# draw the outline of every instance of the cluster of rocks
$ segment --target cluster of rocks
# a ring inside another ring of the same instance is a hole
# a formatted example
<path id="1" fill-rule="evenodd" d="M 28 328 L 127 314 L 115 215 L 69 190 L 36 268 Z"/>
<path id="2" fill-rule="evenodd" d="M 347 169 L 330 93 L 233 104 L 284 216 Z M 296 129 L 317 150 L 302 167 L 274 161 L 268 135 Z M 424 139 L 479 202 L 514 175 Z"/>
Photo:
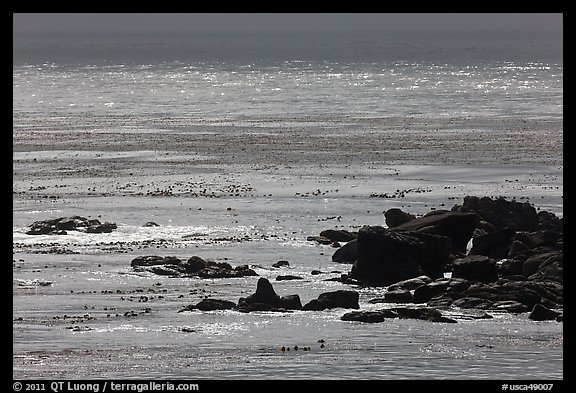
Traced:
<path id="1" fill-rule="evenodd" d="M 517 312 L 548 310 L 548 319 L 562 319 L 562 313 L 552 310 L 563 308 L 563 220 L 550 212 L 538 211 L 531 204 L 498 198 L 466 196 L 462 205 L 456 205 L 450 210 L 434 210 L 420 218 L 395 208 L 385 212 L 386 226 L 364 226 L 358 231 L 357 236 L 338 249 L 332 257 L 332 261 L 353 264 L 349 274 L 343 275 L 341 280 L 346 283 L 373 286 L 387 286 L 407 280 L 415 288 L 406 288 L 399 284 L 388 288 L 388 301 L 422 303 L 426 302 L 428 306 L 443 308 L 449 307 L 489 309 Z M 542 317 L 530 315 L 534 320 Z"/>
<path id="2" fill-rule="evenodd" d="M 303 305 L 298 294 L 279 296 L 275 291 L 271 283 L 265 277 L 258 280 L 256 292 L 244 298 L 240 298 L 237 304 L 228 300 L 207 298 L 203 299 L 196 304 L 189 304 L 177 312 L 197 310 L 203 311 L 224 310 L 235 310 L 241 312 L 263 311 L 288 312 L 293 310 L 312 311 L 321 311 L 329 309 L 341 308 L 358 310 L 345 313 L 340 319 L 347 321 L 382 322 L 386 318 L 410 318 L 427 320 L 437 322 L 447 322 L 456 323 L 456 320 L 443 316 L 439 310 L 431 307 L 398 307 L 374 311 L 359 311 L 359 293 L 353 290 L 339 290 L 321 293 L 318 297 Z"/>
<path id="3" fill-rule="evenodd" d="M 339 290 L 320 294 L 318 298 L 312 300 L 303 306 L 299 295 L 295 294 L 284 296 L 279 296 L 275 291 L 268 279 L 261 277 L 257 283 L 256 292 L 246 297 L 240 298 L 237 304 L 231 301 L 206 298 L 194 305 L 188 305 L 179 311 L 201 310 L 205 311 L 227 309 L 233 309 L 242 312 L 265 311 L 288 312 L 292 310 L 322 310 L 341 307 L 359 309 L 358 301 L 359 297 L 358 292 L 350 290 Z"/>
<path id="4" fill-rule="evenodd" d="M 207 261 L 197 256 L 193 256 L 186 260 L 173 256 L 161 256 L 150 255 L 146 256 L 138 256 L 131 261 L 132 268 L 137 271 L 148 271 L 160 275 L 176 277 L 222 278 L 229 278 L 249 276 L 257 276 L 258 274 L 247 265 L 240 265 L 233 268 L 228 262 L 221 262 Z"/>
<path id="5" fill-rule="evenodd" d="M 109 233 L 118 228 L 115 223 L 107 222 L 102 223 L 97 219 L 90 219 L 75 215 L 74 216 L 57 218 L 38 221 L 33 222 L 30 226 L 30 230 L 25 233 L 29 235 L 43 235 L 47 234 L 54 235 L 66 235 L 68 231 L 82 231 L 88 233 Z"/>

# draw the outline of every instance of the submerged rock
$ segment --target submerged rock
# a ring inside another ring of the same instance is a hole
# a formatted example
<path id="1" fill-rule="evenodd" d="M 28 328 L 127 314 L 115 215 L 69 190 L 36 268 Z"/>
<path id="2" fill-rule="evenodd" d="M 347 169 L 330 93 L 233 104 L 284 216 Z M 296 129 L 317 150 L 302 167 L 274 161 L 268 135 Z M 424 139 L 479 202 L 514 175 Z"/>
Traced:
<path id="1" fill-rule="evenodd" d="M 289 262 L 285 260 L 281 260 L 277 262 L 273 264 L 272 263 L 272 267 L 280 268 L 281 267 L 286 267 L 290 266 Z"/>
<path id="2" fill-rule="evenodd" d="M 385 319 L 384 314 L 378 311 L 354 311 L 343 314 L 340 320 L 349 321 L 355 321 L 369 323 L 376 323 L 383 322 Z"/>
<path id="3" fill-rule="evenodd" d="M 425 307 L 410 308 L 406 307 L 397 307 L 399 308 L 386 309 L 371 311 L 353 311 L 342 315 L 341 320 L 348 321 L 355 321 L 369 323 L 376 323 L 383 322 L 387 318 L 395 318 L 418 319 L 434 322 L 451 323 L 457 323 L 457 320 L 443 316 L 441 312 L 435 308 Z"/>
<path id="4" fill-rule="evenodd" d="M 236 307 L 236 305 L 234 302 L 226 300 L 213 299 L 207 298 L 209 299 L 204 299 L 195 305 L 189 305 L 178 311 L 179 312 L 195 310 L 207 311 L 232 309 Z"/>
<path id="5" fill-rule="evenodd" d="M 357 234 L 344 230 L 340 230 L 328 229 L 320 232 L 320 237 L 326 238 L 334 242 L 348 242 L 357 238 Z"/>
<path id="6" fill-rule="evenodd" d="M 184 261 L 174 256 L 166 256 L 166 257 L 151 255 L 146 256 L 140 256 L 135 258 L 131 261 L 131 265 L 135 270 L 142 271 L 148 271 L 156 274 L 163 275 L 185 277 L 216 278 L 229 278 L 251 276 L 259 275 L 247 265 L 241 265 L 234 267 L 225 262 L 220 262 L 206 261 L 197 256 L 193 256 L 186 261 Z"/>
<path id="7" fill-rule="evenodd" d="M 426 320 L 434 322 L 453 323 L 458 323 L 454 319 L 443 316 L 441 312 L 438 309 L 430 307 L 417 307 L 413 308 L 409 307 L 398 307 L 396 308 L 392 308 L 391 310 L 398 314 L 400 318 L 404 318 L 419 319 Z"/>

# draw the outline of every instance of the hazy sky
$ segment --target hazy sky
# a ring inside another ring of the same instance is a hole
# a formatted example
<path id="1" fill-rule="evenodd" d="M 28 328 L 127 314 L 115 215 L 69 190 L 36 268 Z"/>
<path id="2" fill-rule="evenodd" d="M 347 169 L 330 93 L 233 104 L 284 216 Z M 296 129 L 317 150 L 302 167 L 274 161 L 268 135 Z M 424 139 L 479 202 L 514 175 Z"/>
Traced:
<path id="1" fill-rule="evenodd" d="M 218 30 L 225 31 L 303 31 L 334 30 L 372 30 L 405 29 L 409 30 L 444 29 L 461 31 L 470 30 L 497 30 L 501 29 L 532 30 L 551 30 L 562 33 L 563 27 L 563 14 L 559 13 L 182 13 L 178 14 L 172 13 L 13 13 L 13 33 L 82 32 L 121 33 L 128 32 L 186 32 Z"/>

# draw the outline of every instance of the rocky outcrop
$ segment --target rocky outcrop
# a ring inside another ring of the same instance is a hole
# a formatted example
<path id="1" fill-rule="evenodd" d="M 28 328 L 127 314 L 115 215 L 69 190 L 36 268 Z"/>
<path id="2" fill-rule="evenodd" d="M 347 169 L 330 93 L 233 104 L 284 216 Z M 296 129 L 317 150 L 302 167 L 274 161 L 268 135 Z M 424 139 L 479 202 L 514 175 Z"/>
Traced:
<path id="1" fill-rule="evenodd" d="M 536 210 L 533 206 L 526 202 L 509 201 L 502 197 L 494 199 L 488 197 L 466 196 L 461 206 L 457 206 L 455 210 L 459 212 L 474 212 L 485 221 L 490 223 L 498 228 L 509 228 L 516 231 L 526 231 L 530 232 L 538 229 L 539 219 Z"/>
<path id="2" fill-rule="evenodd" d="M 43 235 L 47 234 L 52 235 L 66 235 L 68 231 L 79 231 L 89 233 L 109 233 L 118 228 L 115 223 L 107 222 L 102 223 L 96 219 L 90 219 L 79 216 L 70 216 L 33 222 L 30 226 L 30 230 L 25 233 L 29 235 Z"/>
<path id="3" fill-rule="evenodd" d="M 485 197 L 466 197 L 462 206 L 457 205 L 450 211 L 433 211 L 422 217 L 414 218 L 396 208 L 387 211 L 386 217 L 389 228 L 370 226 L 361 227 L 352 249 L 346 250 L 347 256 L 342 259 L 343 250 L 338 250 L 333 259 L 355 261 L 349 274 L 343 274 L 340 281 L 348 284 L 374 286 L 389 286 L 383 298 L 371 299 L 371 303 L 412 302 L 438 308 L 486 309 L 513 312 L 528 312 L 538 304 L 553 310 L 562 310 L 563 299 L 563 220 L 548 212 L 537 212 L 530 204 Z M 416 277 L 426 275 L 429 281 L 423 282 Z M 562 314 L 555 320 L 564 320 Z M 447 272 L 452 278 L 444 278 Z M 471 249 L 467 251 L 471 239 Z"/>
<path id="4" fill-rule="evenodd" d="M 149 255 L 147 256 L 140 256 L 135 258 L 130 262 L 133 269 L 139 271 L 146 271 L 161 275 L 177 277 L 223 278 L 229 278 L 251 276 L 257 276 L 257 273 L 247 265 L 241 265 L 234 267 L 225 262 L 220 262 L 206 261 L 196 255 L 184 261 L 174 256 L 161 256 Z"/>
<path id="5" fill-rule="evenodd" d="M 424 275 L 435 277 L 441 276 L 445 266 L 449 259 L 450 240 L 446 237 L 431 235 L 423 233 L 400 232 L 377 226 L 365 226 L 360 229 L 357 241 L 358 255 L 350 273 L 350 277 L 368 285 L 374 285 L 378 286 L 387 285 Z"/>
<path id="6" fill-rule="evenodd" d="M 398 282 L 387 287 L 388 291 L 406 290 L 410 291 L 427 284 L 432 282 L 432 279 L 429 277 L 424 275 Z"/>
<path id="7" fill-rule="evenodd" d="M 452 307 L 466 309 L 476 309 L 505 311 L 513 313 L 528 312 L 537 304 L 554 309 L 562 308 L 563 300 L 563 288 L 561 284 L 553 281 L 540 281 L 526 279 L 522 276 L 517 279 L 503 279 L 490 283 L 471 283 L 464 279 L 457 285 L 448 286 L 446 281 L 439 281 L 438 285 L 434 282 L 418 288 L 414 292 L 415 302 L 427 301 L 428 307 L 445 308 Z"/>
<path id="8" fill-rule="evenodd" d="M 410 231 L 426 233 L 436 235 L 445 236 L 451 239 L 454 252 L 466 252 L 467 245 L 479 221 L 478 215 L 472 213 L 468 213 L 441 211 L 433 211 L 424 216 L 397 226 L 393 229 L 397 231 Z"/>
<path id="9" fill-rule="evenodd" d="M 435 308 L 425 307 L 396 307 L 398 308 L 385 309 L 374 311 L 354 311 L 346 313 L 341 317 L 341 320 L 348 321 L 355 321 L 369 323 L 376 323 L 383 322 L 387 318 L 395 318 L 416 319 L 425 320 L 433 322 L 452 323 L 457 323 L 457 320 L 443 316 L 441 312 Z"/>

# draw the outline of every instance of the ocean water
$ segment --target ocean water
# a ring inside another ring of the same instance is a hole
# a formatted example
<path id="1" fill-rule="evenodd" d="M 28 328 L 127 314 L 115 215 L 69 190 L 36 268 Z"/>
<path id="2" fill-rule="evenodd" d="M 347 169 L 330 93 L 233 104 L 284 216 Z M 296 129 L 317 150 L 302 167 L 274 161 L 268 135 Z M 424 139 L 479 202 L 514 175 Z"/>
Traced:
<path id="1" fill-rule="evenodd" d="M 545 34 L 497 32 L 456 35 L 389 32 L 385 33 L 252 34 L 45 36 L 16 36 L 13 41 L 13 378 L 339 379 L 526 379 L 559 380 L 563 378 L 563 324 L 555 322 L 532 322 L 523 315 L 493 313 L 494 319 L 474 320 L 453 310 L 458 325 L 409 320 L 387 320 L 379 325 L 340 321 L 345 309 L 293 313 L 176 312 L 206 296 L 234 301 L 255 292 L 258 277 L 210 280 L 174 278 L 133 271 L 129 262 L 138 255 L 198 256 L 235 265 L 249 264 L 261 277 L 268 278 L 279 295 L 299 294 L 303 304 L 329 290 L 358 289 L 361 309 L 395 307 L 367 302 L 384 294 L 387 288 L 358 288 L 327 280 L 349 271 L 350 266 L 331 262 L 333 248 L 305 240 L 327 228 L 357 230 L 363 225 L 384 225 L 383 211 L 396 206 L 417 215 L 461 203 L 464 195 L 503 196 L 525 201 L 563 216 L 563 68 L 562 37 Z M 25 235 L 28 225 L 37 220 L 77 214 L 119 224 L 110 234 Z M 311 351 L 280 352 L 281 346 L 309 346 Z M 275 281 L 277 275 L 301 275 L 301 280 Z M 288 268 L 271 267 L 277 260 L 289 260 Z M 390 199 L 377 197 L 402 191 L 406 196 Z M 142 227 L 146 221 L 156 221 L 159 227 Z"/>

